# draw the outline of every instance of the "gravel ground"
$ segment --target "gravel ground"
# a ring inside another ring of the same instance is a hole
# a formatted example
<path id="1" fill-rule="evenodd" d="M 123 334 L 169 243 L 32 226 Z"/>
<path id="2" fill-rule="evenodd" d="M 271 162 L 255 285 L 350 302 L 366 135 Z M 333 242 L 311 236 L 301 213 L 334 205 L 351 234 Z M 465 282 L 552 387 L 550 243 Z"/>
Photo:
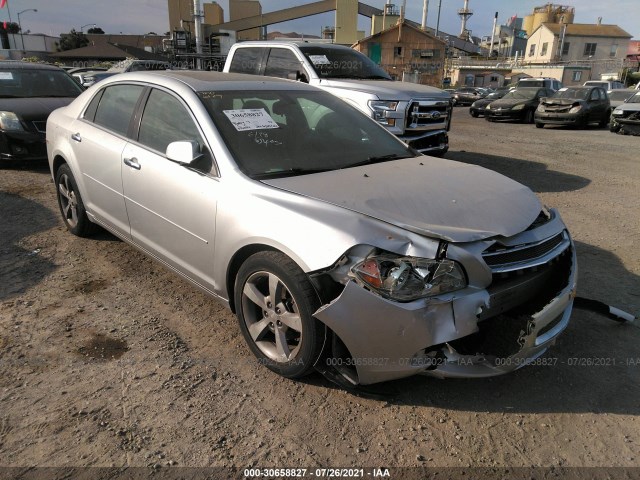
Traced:
<path id="1" fill-rule="evenodd" d="M 379 396 L 358 396 L 335 387 L 316 373 L 299 382 L 283 379 L 257 364 L 243 342 L 235 318 L 224 307 L 106 232 L 85 240 L 66 233 L 58 214 L 53 185 L 45 166 L 5 168 L 0 177 L 0 467 L 144 467 L 143 473 L 180 467 L 438 467 L 640 467 L 640 333 L 637 326 L 616 324 L 596 314 L 576 310 L 569 327 L 545 357 L 547 365 L 530 366 L 500 378 L 469 380 L 440 380 L 419 376 L 378 386 Z M 540 130 L 529 124 L 491 123 L 470 117 L 467 108 L 456 108 L 448 158 L 490 168 L 524 183 L 538 193 L 546 205 L 559 208 L 577 243 L 579 266 L 579 295 L 613 304 L 636 315 L 640 314 L 640 138 L 611 134 L 605 129 L 574 130 L 557 126 Z"/>

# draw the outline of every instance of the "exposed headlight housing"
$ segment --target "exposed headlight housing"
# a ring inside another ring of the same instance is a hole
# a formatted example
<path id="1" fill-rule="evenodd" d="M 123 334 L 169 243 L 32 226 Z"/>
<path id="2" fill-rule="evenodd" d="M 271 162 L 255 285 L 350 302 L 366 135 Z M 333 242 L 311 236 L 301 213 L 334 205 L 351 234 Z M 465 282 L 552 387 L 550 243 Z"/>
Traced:
<path id="1" fill-rule="evenodd" d="M 623 114 L 623 110 L 619 108 L 613 109 L 612 116 L 622 116 Z"/>
<path id="2" fill-rule="evenodd" d="M 525 104 L 517 104 L 519 105 L 515 105 L 512 109 L 513 111 L 517 111 L 521 110 L 525 108 Z"/>
<path id="3" fill-rule="evenodd" d="M 466 276 L 462 268 L 457 262 L 446 259 L 439 260 L 411 257 L 404 257 L 391 254 L 381 254 L 368 257 L 351 268 L 352 272 L 359 283 L 386 298 L 398 301 L 411 301 L 421 298 L 435 296 L 459 290 L 467 286 Z"/>
<path id="4" fill-rule="evenodd" d="M 395 112 L 398 105 L 398 101 L 391 101 L 371 100 L 368 102 L 373 114 L 373 118 L 381 124 L 385 126 L 395 126 L 396 118 L 389 118 L 389 112 Z"/>
<path id="5" fill-rule="evenodd" d="M 582 108 L 582 106 L 580 105 L 574 105 L 569 111 L 570 114 L 574 114 L 579 112 Z"/>
<path id="6" fill-rule="evenodd" d="M 540 112 L 545 112 L 546 110 L 545 106 L 543 104 L 539 104 L 538 108 L 537 106 L 537 111 Z"/>
<path id="7" fill-rule="evenodd" d="M 19 118 L 15 113 L 7 111 L 0 111 L 0 129 L 7 131 L 25 131 Z"/>

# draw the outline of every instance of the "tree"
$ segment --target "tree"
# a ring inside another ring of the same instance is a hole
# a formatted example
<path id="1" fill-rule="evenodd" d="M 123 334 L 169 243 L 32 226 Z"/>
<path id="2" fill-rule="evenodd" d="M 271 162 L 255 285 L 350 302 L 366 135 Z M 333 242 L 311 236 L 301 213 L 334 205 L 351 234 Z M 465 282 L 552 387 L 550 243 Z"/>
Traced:
<path id="1" fill-rule="evenodd" d="M 157 35 L 157 33 L 152 31 L 148 33 L 146 34 L 148 35 Z"/>
<path id="2" fill-rule="evenodd" d="M 89 41 L 87 37 L 82 32 L 78 32 L 73 28 L 69 33 L 65 34 L 61 34 L 61 38 L 58 46 L 60 51 L 64 51 L 83 47 L 88 45 Z"/>
<path id="3" fill-rule="evenodd" d="M 93 27 L 89 29 L 88 29 L 87 33 L 90 34 L 105 34 L 105 33 L 102 28 L 98 27 Z"/>
<path id="4" fill-rule="evenodd" d="M 11 22 L 11 23 L 7 22 L 6 28 L 5 30 L 4 23 L 0 23 L 0 31 L 5 32 L 9 34 L 16 34 L 20 33 L 20 28 L 19 24 L 15 22 Z"/>

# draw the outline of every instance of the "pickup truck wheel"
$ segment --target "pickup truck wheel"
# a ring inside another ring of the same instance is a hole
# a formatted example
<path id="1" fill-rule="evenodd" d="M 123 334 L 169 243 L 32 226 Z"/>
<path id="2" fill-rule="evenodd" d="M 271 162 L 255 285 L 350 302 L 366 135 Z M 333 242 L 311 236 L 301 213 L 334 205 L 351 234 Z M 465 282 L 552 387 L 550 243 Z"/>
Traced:
<path id="1" fill-rule="evenodd" d="M 268 251 L 254 254 L 246 260 L 238 272 L 235 285 L 235 300 L 239 325 L 248 346 L 261 364 L 287 378 L 299 378 L 309 373 L 320 355 L 325 337 L 323 324 L 312 317 L 320 304 L 318 297 L 307 276 L 295 262 L 281 252 Z"/>

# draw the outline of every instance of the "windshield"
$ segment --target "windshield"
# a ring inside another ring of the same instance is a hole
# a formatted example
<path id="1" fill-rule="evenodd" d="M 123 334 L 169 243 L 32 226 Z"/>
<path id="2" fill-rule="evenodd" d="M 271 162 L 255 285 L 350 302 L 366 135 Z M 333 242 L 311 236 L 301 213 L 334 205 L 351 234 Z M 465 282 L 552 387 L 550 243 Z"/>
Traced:
<path id="1" fill-rule="evenodd" d="M 639 92 L 637 93 L 636 93 L 631 97 L 627 100 L 627 103 L 640 103 L 640 92 Z"/>
<path id="2" fill-rule="evenodd" d="M 5 69 L 0 71 L 0 98 L 23 98 L 46 97 L 77 97 L 83 90 L 76 81 L 65 72 L 61 70 L 37 69 Z"/>
<path id="3" fill-rule="evenodd" d="M 391 80 L 388 74 L 376 64 L 366 56 L 352 49 L 325 48 L 318 46 L 301 46 L 300 49 L 305 56 L 313 66 L 319 78 L 341 78 L 364 79 L 374 79 Z"/>
<path id="4" fill-rule="evenodd" d="M 589 89 L 570 88 L 566 88 L 558 91 L 553 95 L 553 98 L 576 99 L 585 100 L 589 97 L 591 90 Z"/>
<path id="5" fill-rule="evenodd" d="M 509 92 L 503 97 L 505 100 L 510 99 L 525 100 L 529 100 L 535 98 L 537 94 L 538 90 L 536 89 L 530 89 L 527 88 L 523 89 L 519 89 L 513 90 Z"/>
<path id="6" fill-rule="evenodd" d="M 416 156 L 417 154 L 376 123 L 343 101 L 325 92 L 303 91 L 243 91 L 201 92 L 200 96 L 228 148 L 240 169 L 252 178 L 271 178 L 304 174 L 352 167 L 356 165 Z"/>
<path id="7" fill-rule="evenodd" d="M 508 92 L 502 91 L 497 91 L 489 94 L 486 98 L 491 100 L 503 98 L 506 94 Z"/>

